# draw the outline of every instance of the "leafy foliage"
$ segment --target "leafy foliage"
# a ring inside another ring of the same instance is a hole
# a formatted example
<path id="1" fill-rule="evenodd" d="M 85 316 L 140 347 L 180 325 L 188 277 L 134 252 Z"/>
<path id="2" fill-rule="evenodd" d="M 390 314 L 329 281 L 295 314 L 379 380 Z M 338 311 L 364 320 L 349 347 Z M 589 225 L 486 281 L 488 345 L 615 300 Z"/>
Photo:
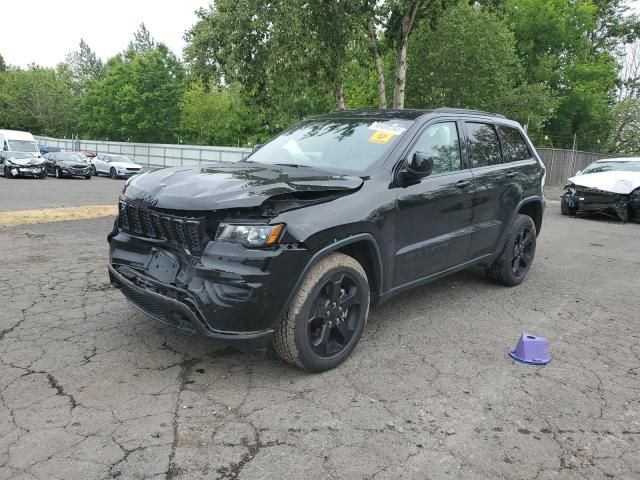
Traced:
<path id="1" fill-rule="evenodd" d="M 636 137 L 640 91 L 640 54 L 623 56 L 621 45 L 634 41 L 640 32 L 640 19 L 627 11 L 624 0 L 269 0 L 217 0 L 208 8 L 197 11 L 198 20 L 186 35 L 185 65 L 141 24 L 125 51 L 103 63 L 84 41 L 56 69 L 7 67 L 0 55 L 0 126 L 65 137 L 72 134 L 103 139 L 141 141 L 248 145 L 263 141 L 298 119 L 336 109 L 393 105 L 419 107 L 456 106 L 500 112 L 527 125 L 537 145 L 571 146 L 577 136 L 579 147 L 627 152 L 639 147 Z"/>
<path id="2" fill-rule="evenodd" d="M 106 65 L 104 78 L 92 82 L 90 90 L 83 100 L 83 112 L 81 116 L 81 122 L 87 135 L 99 138 L 122 139 L 141 142 L 171 143 L 176 140 L 174 131 L 179 121 L 180 114 L 178 102 L 184 87 L 184 72 L 180 63 L 164 44 L 159 44 L 141 53 L 132 50 L 111 59 Z"/>

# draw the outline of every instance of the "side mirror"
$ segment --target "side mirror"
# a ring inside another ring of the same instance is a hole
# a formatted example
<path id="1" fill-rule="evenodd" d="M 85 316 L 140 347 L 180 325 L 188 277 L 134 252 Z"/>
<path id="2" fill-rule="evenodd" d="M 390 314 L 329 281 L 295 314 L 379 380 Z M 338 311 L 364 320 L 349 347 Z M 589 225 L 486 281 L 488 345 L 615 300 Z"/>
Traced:
<path id="1" fill-rule="evenodd" d="M 425 154 L 420 152 L 416 152 L 411 159 L 408 160 L 406 167 L 406 171 L 411 177 L 416 178 L 422 178 L 428 176 L 432 173 L 434 161 L 433 157 L 428 156 Z"/>
<path id="2" fill-rule="evenodd" d="M 264 144 L 257 144 L 253 147 L 252 152 L 253 153 L 260 149 Z"/>

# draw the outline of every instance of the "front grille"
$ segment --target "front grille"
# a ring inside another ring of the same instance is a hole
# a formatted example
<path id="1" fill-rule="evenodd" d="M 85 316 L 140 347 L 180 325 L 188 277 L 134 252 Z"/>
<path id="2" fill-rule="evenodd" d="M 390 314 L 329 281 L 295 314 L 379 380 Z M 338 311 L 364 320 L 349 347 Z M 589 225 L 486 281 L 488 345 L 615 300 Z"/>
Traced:
<path id="1" fill-rule="evenodd" d="M 198 256 L 202 254 L 204 244 L 206 240 L 206 219 L 202 217 L 186 217 L 171 215 L 149 209 L 149 208 L 123 201 L 119 201 L 119 228 L 124 232 L 140 237 L 166 241 L 180 247 L 188 249 L 191 254 Z"/>
<path id="2" fill-rule="evenodd" d="M 592 188 L 581 188 L 576 190 L 576 195 L 580 198 L 584 198 L 581 201 L 588 203 L 607 203 L 614 202 L 618 201 L 621 195 L 616 193 L 601 190 Z"/>
<path id="3" fill-rule="evenodd" d="M 140 168 L 126 168 L 126 170 L 132 172 L 136 172 L 140 170 Z"/>

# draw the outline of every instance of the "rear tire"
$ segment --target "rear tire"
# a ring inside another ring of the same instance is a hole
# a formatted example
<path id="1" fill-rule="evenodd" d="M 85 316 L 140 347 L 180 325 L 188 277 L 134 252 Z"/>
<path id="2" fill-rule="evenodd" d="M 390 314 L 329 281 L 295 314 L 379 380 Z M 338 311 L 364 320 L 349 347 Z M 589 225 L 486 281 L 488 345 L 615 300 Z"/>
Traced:
<path id="1" fill-rule="evenodd" d="M 99 174 L 97 170 L 94 165 L 92 165 L 91 170 L 91 175 L 93 176 L 97 176 L 95 177 L 99 176 Z"/>
<path id="2" fill-rule="evenodd" d="M 370 297 L 369 285 L 366 274 L 361 265 L 353 258 L 340 253 L 335 253 L 323 258 L 311 267 L 294 296 L 284 318 L 275 330 L 273 347 L 281 358 L 291 364 L 305 370 L 317 372 L 324 371 L 337 367 L 352 353 L 360 338 L 368 317 Z"/>
<path id="3" fill-rule="evenodd" d="M 507 286 L 516 286 L 523 282 L 531 266 L 535 255 L 536 243 L 536 228 L 532 218 L 526 215 L 517 214 L 509 231 L 505 244 L 500 254 L 493 263 L 486 271 L 489 278 L 495 282 Z"/>
<path id="4" fill-rule="evenodd" d="M 87 176 L 86 174 L 85 179 L 90 180 L 92 179 L 92 175 L 90 174 L 88 175 Z"/>

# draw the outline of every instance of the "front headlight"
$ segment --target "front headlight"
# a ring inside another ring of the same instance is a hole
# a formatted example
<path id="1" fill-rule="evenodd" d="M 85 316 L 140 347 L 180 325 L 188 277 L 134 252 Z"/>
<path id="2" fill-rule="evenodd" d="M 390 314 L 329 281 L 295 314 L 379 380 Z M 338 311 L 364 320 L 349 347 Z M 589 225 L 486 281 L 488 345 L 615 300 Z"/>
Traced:
<path id="1" fill-rule="evenodd" d="M 250 248 L 255 248 L 271 246 L 277 243 L 283 230 L 283 224 L 271 225 L 238 225 L 221 223 L 218 228 L 216 234 L 216 240 L 238 243 Z"/>

